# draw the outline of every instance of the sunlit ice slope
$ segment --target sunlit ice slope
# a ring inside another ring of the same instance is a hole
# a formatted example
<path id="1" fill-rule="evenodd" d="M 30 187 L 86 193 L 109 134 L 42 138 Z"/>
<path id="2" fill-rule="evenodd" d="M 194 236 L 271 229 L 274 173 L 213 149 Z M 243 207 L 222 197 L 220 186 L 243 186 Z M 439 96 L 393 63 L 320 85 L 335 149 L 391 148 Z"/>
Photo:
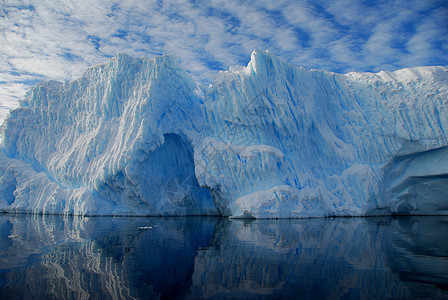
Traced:
<path id="1" fill-rule="evenodd" d="M 194 176 L 193 141 L 202 126 L 201 100 L 195 93 L 196 85 L 185 71 L 170 56 L 163 56 L 152 59 L 134 59 L 126 55 L 118 55 L 105 64 L 91 68 L 79 79 L 69 82 L 43 82 L 30 91 L 17 109 L 11 112 L 3 127 L 3 152 L 1 160 L 1 205 L 4 210 L 17 212 L 112 215 L 177 215 L 218 214 L 208 190 L 199 186 Z"/>

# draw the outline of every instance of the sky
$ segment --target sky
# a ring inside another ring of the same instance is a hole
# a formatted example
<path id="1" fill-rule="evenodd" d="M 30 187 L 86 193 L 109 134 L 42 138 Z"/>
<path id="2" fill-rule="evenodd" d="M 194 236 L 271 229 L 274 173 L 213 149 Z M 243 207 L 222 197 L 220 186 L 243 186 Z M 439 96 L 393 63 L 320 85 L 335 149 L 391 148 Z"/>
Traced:
<path id="1" fill-rule="evenodd" d="M 129 0 L 117 1 L 95 0 L 52 0 L 18 1 L 0 0 L 0 119 L 4 118 L 8 109 L 15 107 L 29 89 L 42 80 L 54 80 L 65 81 L 77 78 L 90 66 L 105 62 L 118 53 L 126 53 L 136 57 L 153 57 L 166 54 L 174 56 L 189 73 L 200 83 L 211 83 L 219 70 L 225 70 L 234 65 L 247 65 L 253 50 L 268 50 L 285 60 L 308 69 L 318 69 L 341 73 L 354 71 L 365 72 L 391 71 L 408 67 L 432 65 L 448 66 L 448 0 L 384 0 L 372 1 L 350 0 L 275 0 L 253 1 L 218 0 L 204 1 L 147 1 Z"/>

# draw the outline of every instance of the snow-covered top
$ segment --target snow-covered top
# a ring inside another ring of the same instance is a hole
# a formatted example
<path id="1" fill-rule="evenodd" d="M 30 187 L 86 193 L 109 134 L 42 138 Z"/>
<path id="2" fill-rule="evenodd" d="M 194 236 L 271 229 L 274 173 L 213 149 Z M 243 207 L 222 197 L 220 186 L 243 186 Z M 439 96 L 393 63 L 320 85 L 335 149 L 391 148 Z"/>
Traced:
<path id="1" fill-rule="evenodd" d="M 392 72 L 390 71 L 381 71 L 377 73 L 362 72 L 351 72 L 346 74 L 347 76 L 356 80 L 362 80 L 367 81 L 371 83 L 375 83 L 376 81 L 389 82 L 399 82 L 404 83 L 413 81 L 414 82 L 432 80 L 436 80 L 440 83 L 445 83 L 448 78 L 447 72 L 445 67 L 439 66 L 424 66 L 420 67 L 415 67 L 398 70 Z"/>

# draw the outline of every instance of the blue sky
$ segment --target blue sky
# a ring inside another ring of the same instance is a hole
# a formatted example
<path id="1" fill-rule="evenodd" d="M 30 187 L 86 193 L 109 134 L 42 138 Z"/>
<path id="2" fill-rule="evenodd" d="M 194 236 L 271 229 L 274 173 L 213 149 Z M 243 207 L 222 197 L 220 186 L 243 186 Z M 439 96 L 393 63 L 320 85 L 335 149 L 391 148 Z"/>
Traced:
<path id="1" fill-rule="evenodd" d="M 41 80 L 69 80 L 78 77 L 89 66 L 104 62 L 117 53 L 127 53 L 134 56 L 152 57 L 163 54 L 171 54 L 200 82 L 209 83 L 219 71 L 234 65 L 246 65 L 254 49 L 269 50 L 278 56 L 296 65 L 311 69 L 319 69 L 337 72 L 394 70 L 407 67 L 430 65 L 448 65 L 448 0 L 412 0 L 368 1 L 342 0 L 326 1 L 314 0 L 292 1 L 281 0 L 257 1 L 154 1 L 54 0 L 18 1 L 0 0 L 0 110 L 15 106 L 27 90 Z"/>

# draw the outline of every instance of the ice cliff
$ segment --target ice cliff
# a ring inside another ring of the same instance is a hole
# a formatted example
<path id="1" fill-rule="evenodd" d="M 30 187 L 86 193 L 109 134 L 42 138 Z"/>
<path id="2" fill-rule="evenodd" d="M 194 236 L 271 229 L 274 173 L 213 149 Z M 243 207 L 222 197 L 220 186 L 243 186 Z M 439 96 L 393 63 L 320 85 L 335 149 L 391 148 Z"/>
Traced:
<path id="1" fill-rule="evenodd" d="M 392 214 L 448 214 L 448 70 L 443 67 L 425 67 L 406 69 L 393 72 L 340 74 L 299 68 L 281 60 L 267 51 L 254 51 L 247 67 L 235 67 L 221 73 L 210 87 L 202 88 L 168 55 L 151 60 L 119 55 L 103 65 L 90 68 L 80 79 L 65 83 L 51 82 L 42 83 L 28 93 L 18 109 L 12 111 L 3 125 L 3 152 L 0 159 L 0 209 L 13 212 L 54 213 L 92 215 L 222 215 L 234 217 L 282 218 Z"/>
<path id="2" fill-rule="evenodd" d="M 187 73 L 170 57 L 164 55 L 153 60 L 135 59 L 125 55 L 117 55 L 106 64 L 91 68 L 79 79 L 67 83 L 51 82 L 42 83 L 28 93 L 18 109 L 11 112 L 4 125 L 3 155 L 0 161 L 2 194 L 0 198 L 2 208 L 8 211 L 43 213 L 118 215 L 189 215 L 218 213 L 208 190 L 199 186 L 194 176 L 193 143 L 202 126 L 201 99 L 195 93 L 196 86 Z"/>

